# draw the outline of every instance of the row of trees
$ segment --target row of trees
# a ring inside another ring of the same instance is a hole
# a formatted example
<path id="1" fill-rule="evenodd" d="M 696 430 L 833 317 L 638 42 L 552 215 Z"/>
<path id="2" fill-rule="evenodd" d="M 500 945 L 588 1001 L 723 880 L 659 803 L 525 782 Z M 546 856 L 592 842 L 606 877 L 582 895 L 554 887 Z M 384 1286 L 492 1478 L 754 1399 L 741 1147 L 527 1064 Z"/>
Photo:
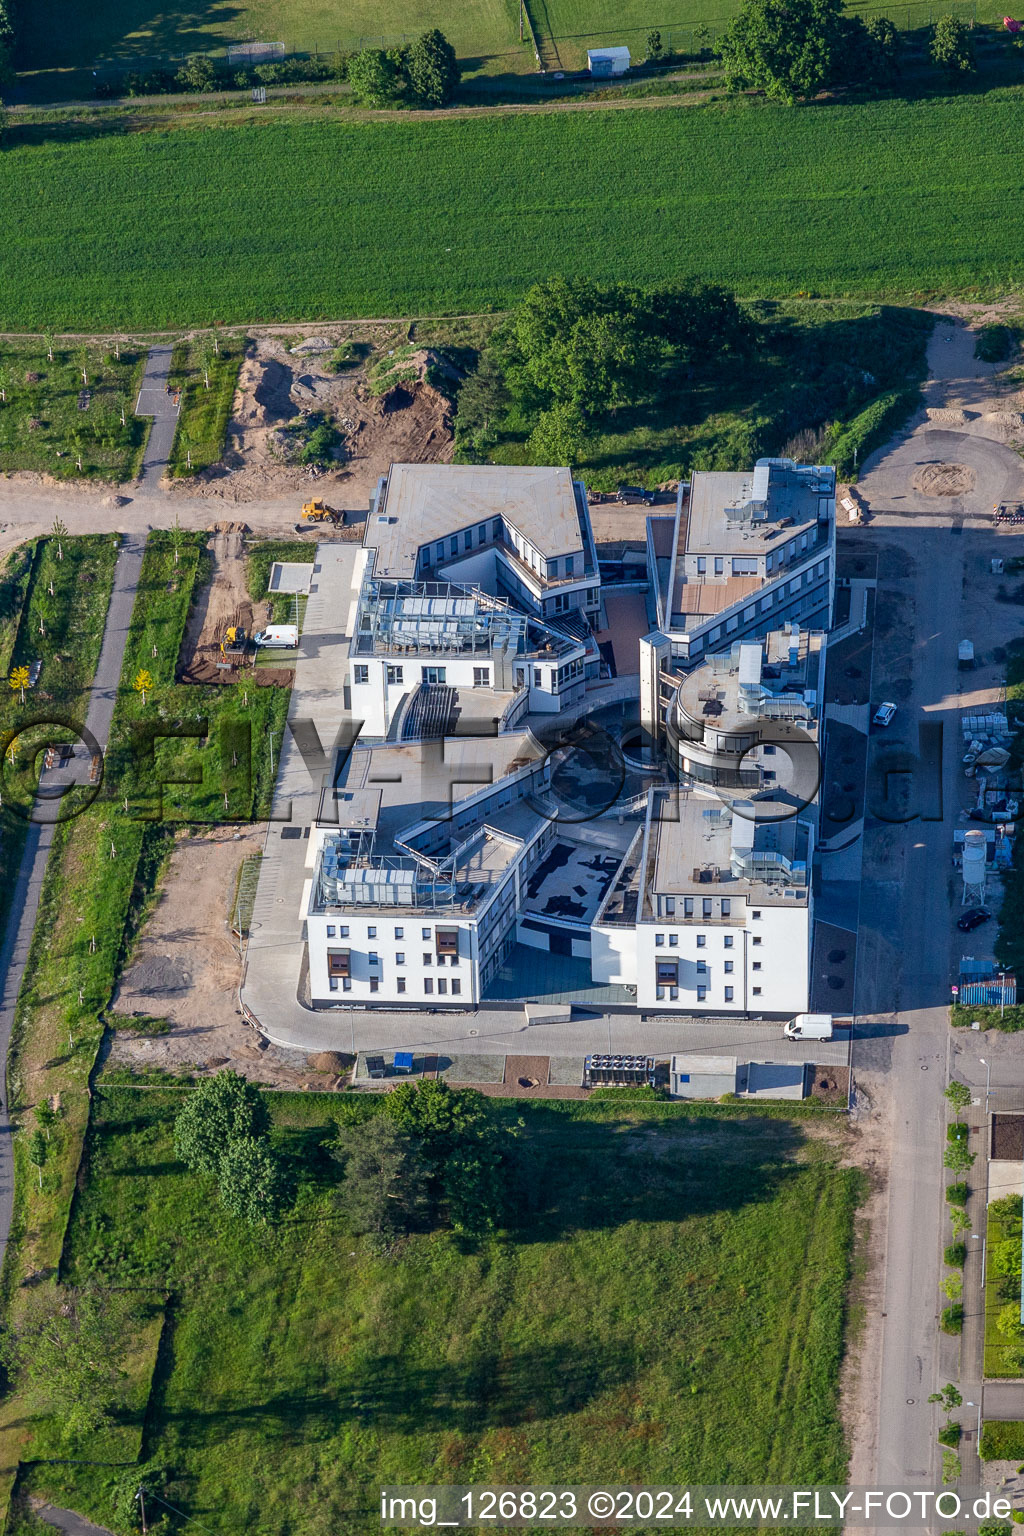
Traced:
<path id="1" fill-rule="evenodd" d="M 727 86 L 733 90 L 761 90 L 767 97 L 791 104 L 831 86 L 865 86 L 879 88 L 892 84 L 901 68 L 901 39 L 893 22 L 884 16 L 867 19 L 845 13 L 843 0 L 746 0 L 715 48 L 724 68 Z M 965 22 L 948 15 L 936 22 L 930 47 L 933 61 L 953 76 L 975 68 L 972 34 Z"/>
<path id="2" fill-rule="evenodd" d="M 223 1206 L 232 1214 L 254 1225 L 276 1219 L 291 1198 L 292 1188 L 287 1169 L 270 1142 L 270 1118 L 260 1091 L 236 1072 L 227 1069 L 204 1081 L 188 1095 L 176 1118 L 174 1136 L 177 1155 L 193 1173 L 215 1180 Z"/>
<path id="3" fill-rule="evenodd" d="M 558 278 L 535 285 L 493 334 L 482 353 L 477 370 L 465 381 L 460 392 L 457 423 L 461 453 L 481 457 L 496 439 L 497 429 L 510 416 L 532 425 L 530 445 L 535 462 L 575 463 L 594 420 L 623 406 L 654 397 L 668 368 L 684 369 L 693 362 L 728 353 L 745 354 L 751 343 L 755 328 L 730 292 L 709 283 L 678 283 L 647 291 L 627 284 L 600 285 L 589 280 Z"/>
<path id="4" fill-rule="evenodd" d="M 206 54 L 193 55 L 176 71 L 161 69 L 144 73 L 129 70 L 117 84 L 107 79 L 96 84 L 100 96 L 162 94 L 183 91 L 201 93 L 316 80 L 348 80 L 358 103 L 376 108 L 402 104 L 432 108 L 450 104 L 461 77 L 454 49 L 440 29 L 430 29 L 408 47 L 386 50 L 374 48 L 317 59 L 288 59 L 255 65 L 247 69 L 221 66 Z M 0 0 L 0 15 L 6 1 Z"/>

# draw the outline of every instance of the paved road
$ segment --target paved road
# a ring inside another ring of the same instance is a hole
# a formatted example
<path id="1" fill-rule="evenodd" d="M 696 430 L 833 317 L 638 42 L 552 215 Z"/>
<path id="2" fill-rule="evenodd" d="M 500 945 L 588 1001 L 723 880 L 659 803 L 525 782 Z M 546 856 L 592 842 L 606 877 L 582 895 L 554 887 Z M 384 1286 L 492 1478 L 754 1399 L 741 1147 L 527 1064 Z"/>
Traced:
<path id="1" fill-rule="evenodd" d="M 114 1536 L 107 1528 L 98 1526 L 73 1511 L 45 1504 L 34 1508 L 35 1516 L 44 1523 L 71 1536 Z"/>
<path id="2" fill-rule="evenodd" d="M 137 416 L 154 418 L 146 447 L 138 489 L 143 495 L 159 489 L 171 456 L 180 408 L 167 390 L 173 351 L 173 346 L 154 346 L 149 353 L 135 412 Z"/>
<path id="3" fill-rule="evenodd" d="M 18 872 L 7 925 L 0 951 L 0 1060 L 7 1061 L 16 1005 L 28 958 L 50 849 L 53 841 L 62 784 L 87 781 L 92 745 L 78 746 L 70 767 L 61 772 L 43 772 Z M 127 541 L 118 555 L 106 625 L 86 718 L 86 734 L 102 751 L 106 747 L 132 610 L 142 562 L 143 546 L 139 541 Z M 0 1120 L 0 1265 L 5 1254 L 13 1212 L 14 1176 L 12 1135 L 5 1094 Z"/>

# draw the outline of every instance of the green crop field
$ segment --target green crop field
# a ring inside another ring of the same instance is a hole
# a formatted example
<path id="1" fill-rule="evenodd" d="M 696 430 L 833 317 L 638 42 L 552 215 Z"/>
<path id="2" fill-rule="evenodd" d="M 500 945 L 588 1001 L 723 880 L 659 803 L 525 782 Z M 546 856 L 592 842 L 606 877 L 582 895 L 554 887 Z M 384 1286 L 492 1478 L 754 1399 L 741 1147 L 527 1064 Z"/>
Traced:
<path id="1" fill-rule="evenodd" d="M 272 1230 L 241 1227 L 175 1159 L 170 1129 L 182 1092 L 97 1085 L 87 1154 L 88 1182 L 77 1198 L 65 1251 L 67 1279 L 170 1289 L 173 1324 L 160 1351 L 146 1421 L 144 1457 L 170 1475 L 167 1496 L 206 1532 L 353 1536 L 378 1530 L 381 1483 L 574 1480 L 843 1481 L 847 1462 L 836 1397 L 858 1174 L 842 1167 L 829 1133 L 807 1138 L 799 1116 L 659 1105 L 524 1105 L 525 1139 L 537 1167 L 536 1207 L 517 1230 L 469 1243 L 444 1230 L 418 1233 L 384 1253 L 348 1230 L 337 1166 L 325 1151 L 340 1101 L 329 1095 L 269 1095 L 278 1148 L 295 1161 L 301 1183 L 296 1209 Z M 26 1486 L 109 1524 L 110 1467 L 55 1465 L 34 1469 Z"/>
<path id="2" fill-rule="evenodd" d="M 207 322 L 468 311 L 509 304 L 532 282 L 556 273 L 651 283 L 693 274 L 723 282 L 741 293 L 916 294 L 930 290 L 1005 290 L 1024 275 L 1024 201 L 1019 194 L 1020 94 L 1007 88 L 982 95 L 795 109 L 753 106 L 527 113 L 422 122 L 268 118 L 256 124 L 14 144 L 0 156 L 0 203 L 7 217 L 0 329 L 170 326 Z"/>

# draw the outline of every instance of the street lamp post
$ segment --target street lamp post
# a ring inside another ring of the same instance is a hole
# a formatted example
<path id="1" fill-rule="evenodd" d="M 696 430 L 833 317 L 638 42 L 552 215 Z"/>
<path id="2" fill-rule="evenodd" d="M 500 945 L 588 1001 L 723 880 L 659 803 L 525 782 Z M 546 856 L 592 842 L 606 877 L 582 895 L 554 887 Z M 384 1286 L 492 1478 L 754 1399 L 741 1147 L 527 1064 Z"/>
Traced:
<path id="1" fill-rule="evenodd" d="M 1003 1019 L 1005 1004 L 1005 970 L 1000 972 L 1000 1015 Z"/>
<path id="2" fill-rule="evenodd" d="M 979 1058 L 979 1064 L 986 1066 L 986 1097 L 985 1101 L 986 1113 L 988 1109 L 990 1090 L 991 1069 L 988 1061 L 983 1058 Z"/>

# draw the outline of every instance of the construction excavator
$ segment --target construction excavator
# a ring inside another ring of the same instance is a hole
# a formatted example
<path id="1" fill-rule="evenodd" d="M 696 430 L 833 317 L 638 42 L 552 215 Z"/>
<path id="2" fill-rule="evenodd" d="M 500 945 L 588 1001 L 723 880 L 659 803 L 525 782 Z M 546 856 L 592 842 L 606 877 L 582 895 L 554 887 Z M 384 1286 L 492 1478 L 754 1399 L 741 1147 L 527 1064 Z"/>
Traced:
<path id="1" fill-rule="evenodd" d="M 345 525 L 345 512 L 330 507 L 320 498 L 310 500 L 303 504 L 301 514 L 303 521 L 315 523 L 330 523 L 338 525 Z"/>
<path id="2" fill-rule="evenodd" d="M 225 630 L 221 643 L 221 654 L 244 652 L 248 649 L 249 637 L 245 628 L 239 625 L 232 625 Z"/>

